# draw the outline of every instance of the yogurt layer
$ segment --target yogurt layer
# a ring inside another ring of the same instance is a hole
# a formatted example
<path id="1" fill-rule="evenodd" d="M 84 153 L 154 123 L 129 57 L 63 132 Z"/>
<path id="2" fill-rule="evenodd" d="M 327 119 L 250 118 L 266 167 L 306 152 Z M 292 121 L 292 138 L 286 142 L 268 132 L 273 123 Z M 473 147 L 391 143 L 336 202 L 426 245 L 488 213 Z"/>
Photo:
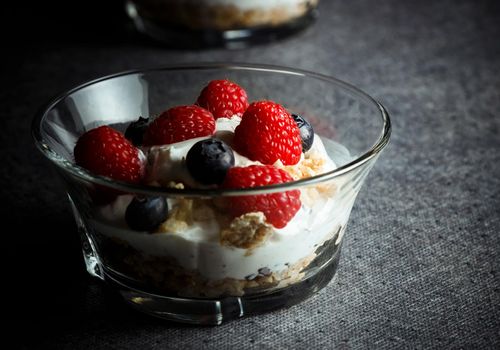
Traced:
<path id="1" fill-rule="evenodd" d="M 125 241 L 137 250 L 153 256 L 166 256 L 174 258 L 180 266 L 188 270 L 196 270 L 205 277 L 216 280 L 227 278 L 243 279 L 258 274 L 259 269 L 268 268 L 272 271 L 281 271 L 297 261 L 310 255 L 326 240 L 334 237 L 341 227 L 336 222 L 345 222 L 349 216 L 349 211 L 335 205 L 332 199 L 317 202 L 313 208 L 302 208 L 284 229 L 276 229 L 271 236 L 262 246 L 255 248 L 248 255 L 248 250 L 220 245 L 219 237 L 220 227 L 216 221 L 195 221 L 191 227 L 183 232 L 175 233 L 166 232 L 153 234 L 129 230 L 125 223 L 118 220 L 113 223 L 100 221 L 94 221 L 95 228 L 104 235 Z M 124 213 L 126 206 L 132 198 L 128 196 L 123 196 L 113 209 L 113 215 Z M 335 222 L 330 221 L 335 216 Z"/>

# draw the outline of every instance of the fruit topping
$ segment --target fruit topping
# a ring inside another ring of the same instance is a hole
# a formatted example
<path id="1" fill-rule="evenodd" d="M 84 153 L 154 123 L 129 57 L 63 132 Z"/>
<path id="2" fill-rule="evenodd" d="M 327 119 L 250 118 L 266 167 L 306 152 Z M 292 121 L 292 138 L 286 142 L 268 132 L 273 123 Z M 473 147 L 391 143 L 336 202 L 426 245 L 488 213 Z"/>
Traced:
<path id="1" fill-rule="evenodd" d="M 160 196 L 156 197 L 134 197 L 128 206 L 125 213 L 125 219 L 130 228 L 139 231 L 153 231 L 163 222 L 167 219 L 168 211 L 168 207 L 166 199 L 163 197 Z"/>
<path id="2" fill-rule="evenodd" d="M 259 101 L 251 103 L 243 115 L 241 122 L 235 129 L 234 144 L 236 151 L 249 158 L 265 164 L 273 164 L 279 160 L 285 165 L 294 165 L 300 161 L 302 150 L 302 143 L 298 126 L 287 110 L 280 104 L 270 101 Z"/>
<path id="3" fill-rule="evenodd" d="M 229 168 L 235 165 L 235 159 L 232 149 L 225 143 L 221 140 L 215 138 L 211 138 L 197 142 L 191 147 L 186 156 L 186 166 L 192 177 L 197 181 L 203 184 L 218 184 L 222 183 Z"/>
<path id="4" fill-rule="evenodd" d="M 123 134 L 108 126 L 101 126 L 90 130 L 83 134 L 78 140 L 74 149 L 75 160 L 76 164 L 96 174 L 109 177 L 116 180 L 134 183 L 139 183 L 142 179 L 144 175 L 144 164 L 141 151 L 125 138 Z"/>
<path id="5" fill-rule="evenodd" d="M 129 124 L 125 132 L 125 137 L 130 141 L 136 146 L 141 146 L 143 143 L 143 137 L 144 133 L 148 126 L 150 121 L 149 118 L 138 117 L 139 119 Z"/>
<path id="6" fill-rule="evenodd" d="M 295 215 L 300 208 L 301 204 L 299 190 L 291 190 L 287 191 L 266 194 L 229 197 L 229 204 L 228 211 L 235 217 L 251 212 L 263 212 L 267 221 L 277 228 L 283 228 Z M 251 188 L 261 186 L 285 183 L 293 180 L 291 176 L 283 170 L 269 165 L 251 165 L 247 167 L 233 167 L 229 169 L 223 182 L 221 187 L 234 189 L 241 188 Z"/>
<path id="7" fill-rule="evenodd" d="M 171 108 L 164 112 L 153 121 L 149 125 L 144 135 L 144 144 L 149 146 L 175 143 L 193 138 L 212 135 L 215 131 L 215 120 L 211 112 L 201 107 L 192 105 L 194 106 L 179 106 Z"/>
<path id="8" fill-rule="evenodd" d="M 308 151 L 311 147 L 313 143 L 314 139 L 314 132 L 311 124 L 305 119 L 301 116 L 296 114 L 292 114 L 292 116 L 296 123 L 299 128 L 301 140 L 302 140 L 302 150 L 304 153 Z"/>
<path id="9" fill-rule="evenodd" d="M 241 87 L 235 83 L 228 80 L 212 80 L 202 90 L 197 100 L 197 105 L 207 109 L 213 114 L 216 119 L 221 117 L 230 118 L 236 115 L 237 116 L 241 117 L 249 105 L 246 91 Z"/>

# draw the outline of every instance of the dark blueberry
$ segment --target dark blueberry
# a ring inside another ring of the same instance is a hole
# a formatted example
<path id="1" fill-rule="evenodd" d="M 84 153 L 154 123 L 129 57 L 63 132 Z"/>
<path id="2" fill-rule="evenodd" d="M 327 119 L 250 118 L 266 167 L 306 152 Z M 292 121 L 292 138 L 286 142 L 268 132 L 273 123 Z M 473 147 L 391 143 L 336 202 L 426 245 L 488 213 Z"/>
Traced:
<path id="1" fill-rule="evenodd" d="M 311 147 L 313 143 L 314 139 L 314 131 L 310 123 L 300 115 L 292 114 L 292 116 L 294 119 L 296 123 L 299 128 L 302 141 L 302 146 L 303 152 L 307 152 Z"/>
<path id="2" fill-rule="evenodd" d="M 150 120 L 147 118 L 139 117 L 139 119 L 131 123 L 130 123 L 125 132 L 125 137 L 130 141 L 136 146 L 141 146 L 143 143 L 143 137 L 144 133 L 148 126 Z"/>
<path id="3" fill-rule="evenodd" d="M 186 156 L 186 166 L 193 178 L 197 181 L 203 184 L 220 184 L 222 183 L 229 168 L 235 165 L 235 159 L 232 149 L 225 143 L 221 140 L 214 138 L 209 138 L 195 143 L 188 152 Z"/>
<path id="4" fill-rule="evenodd" d="M 151 231 L 157 228 L 160 224 L 166 220 L 168 212 L 168 206 L 165 197 L 135 197 L 128 206 L 125 213 L 125 219 L 130 228 L 140 231 Z"/>

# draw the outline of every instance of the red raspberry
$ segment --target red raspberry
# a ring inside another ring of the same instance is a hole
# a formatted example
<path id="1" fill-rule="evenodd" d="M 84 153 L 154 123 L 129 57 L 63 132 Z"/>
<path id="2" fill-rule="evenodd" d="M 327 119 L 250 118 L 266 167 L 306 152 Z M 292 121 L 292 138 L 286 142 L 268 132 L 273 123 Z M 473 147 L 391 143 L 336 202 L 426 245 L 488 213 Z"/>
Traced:
<path id="1" fill-rule="evenodd" d="M 283 228 L 294 216 L 301 206 L 300 195 L 300 190 L 290 190 L 288 191 L 257 195 L 229 197 L 230 205 L 228 209 L 232 215 L 236 217 L 249 212 L 263 212 L 266 217 L 267 221 L 277 228 Z M 252 165 L 245 167 L 233 167 L 229 169 L 222 185 L 223 188 L 248 188 L 288 182 L 293 180 L 291 176 L 285 171 L 270 165 Z"/>
<path id="2" fill-rule="evenodd" d="M 201 92 L 197 100 L 197 105 L 207 109 L 213 114 L 216 119 L 221 117 L 230 118 L 235 115 L 241 117 L 249 105 L 246 91 L 241 87 L 235 83 L 228 80 L 211 80 L 208 84 Z"/>
<path id="3" fill-rule="evenodd" d="M 293 165 L 299 162 L 302 152 L 302 148 L 299 128 L 290 114 L 284 107 L 277 103 L 270 101 L 258 101 L 251 104 L 243 115 L 241 123 L 236 127 L 234 137 L 234 147 L 241 154 L 253 160 L 259 161 L 265 164 L 274 164 L 278 159 L 285 165 Z"/>
<path id="4" fill-rule="evenodd" d="M 143 177 L 145 168 L 138 149 L 119 132 L 108 126 L 101 126 L 90 130 L 83 134 L 78 140 L 74 149 L 74 155 L 76 164 L 96 174 L 109 177 L 116 180 L 134 183 L 139 183 Z"/>
<path id="5" fill-rule="evenodd" d="M 215 120 L 211 112 L 198 106 L 179 106 L 171 108 L 164 112 L 149 125 L 144 136 L 144 144 L 147 146 L 169 144 L 178 142 L 198 137 L 209 136 L 215 132 Z"/>

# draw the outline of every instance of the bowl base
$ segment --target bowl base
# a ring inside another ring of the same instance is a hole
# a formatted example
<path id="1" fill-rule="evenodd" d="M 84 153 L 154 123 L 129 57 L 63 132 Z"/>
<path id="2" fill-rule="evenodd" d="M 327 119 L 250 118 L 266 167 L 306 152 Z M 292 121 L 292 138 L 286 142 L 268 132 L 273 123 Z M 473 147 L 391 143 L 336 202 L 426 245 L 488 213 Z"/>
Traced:
<path id="1" fill-rule="evenodd" d="M 288 287 L 268 292 L 238 297 L 226 297 L 214 299 L 202 299 L 165 296 L 143 291 L 128 285 L 111 272 L 104 269 L 104 279 L 123 297 L 124 301 L 138 311 L 167 320 L 189 324 L 204 325 L 219 325 L 226 321 L 288 307 L 299 303 L 312 296 L 328 284 L 335 275 L 340 259 L 340 245 L 330 259 L 317 269 L 318 272 Z"/>

